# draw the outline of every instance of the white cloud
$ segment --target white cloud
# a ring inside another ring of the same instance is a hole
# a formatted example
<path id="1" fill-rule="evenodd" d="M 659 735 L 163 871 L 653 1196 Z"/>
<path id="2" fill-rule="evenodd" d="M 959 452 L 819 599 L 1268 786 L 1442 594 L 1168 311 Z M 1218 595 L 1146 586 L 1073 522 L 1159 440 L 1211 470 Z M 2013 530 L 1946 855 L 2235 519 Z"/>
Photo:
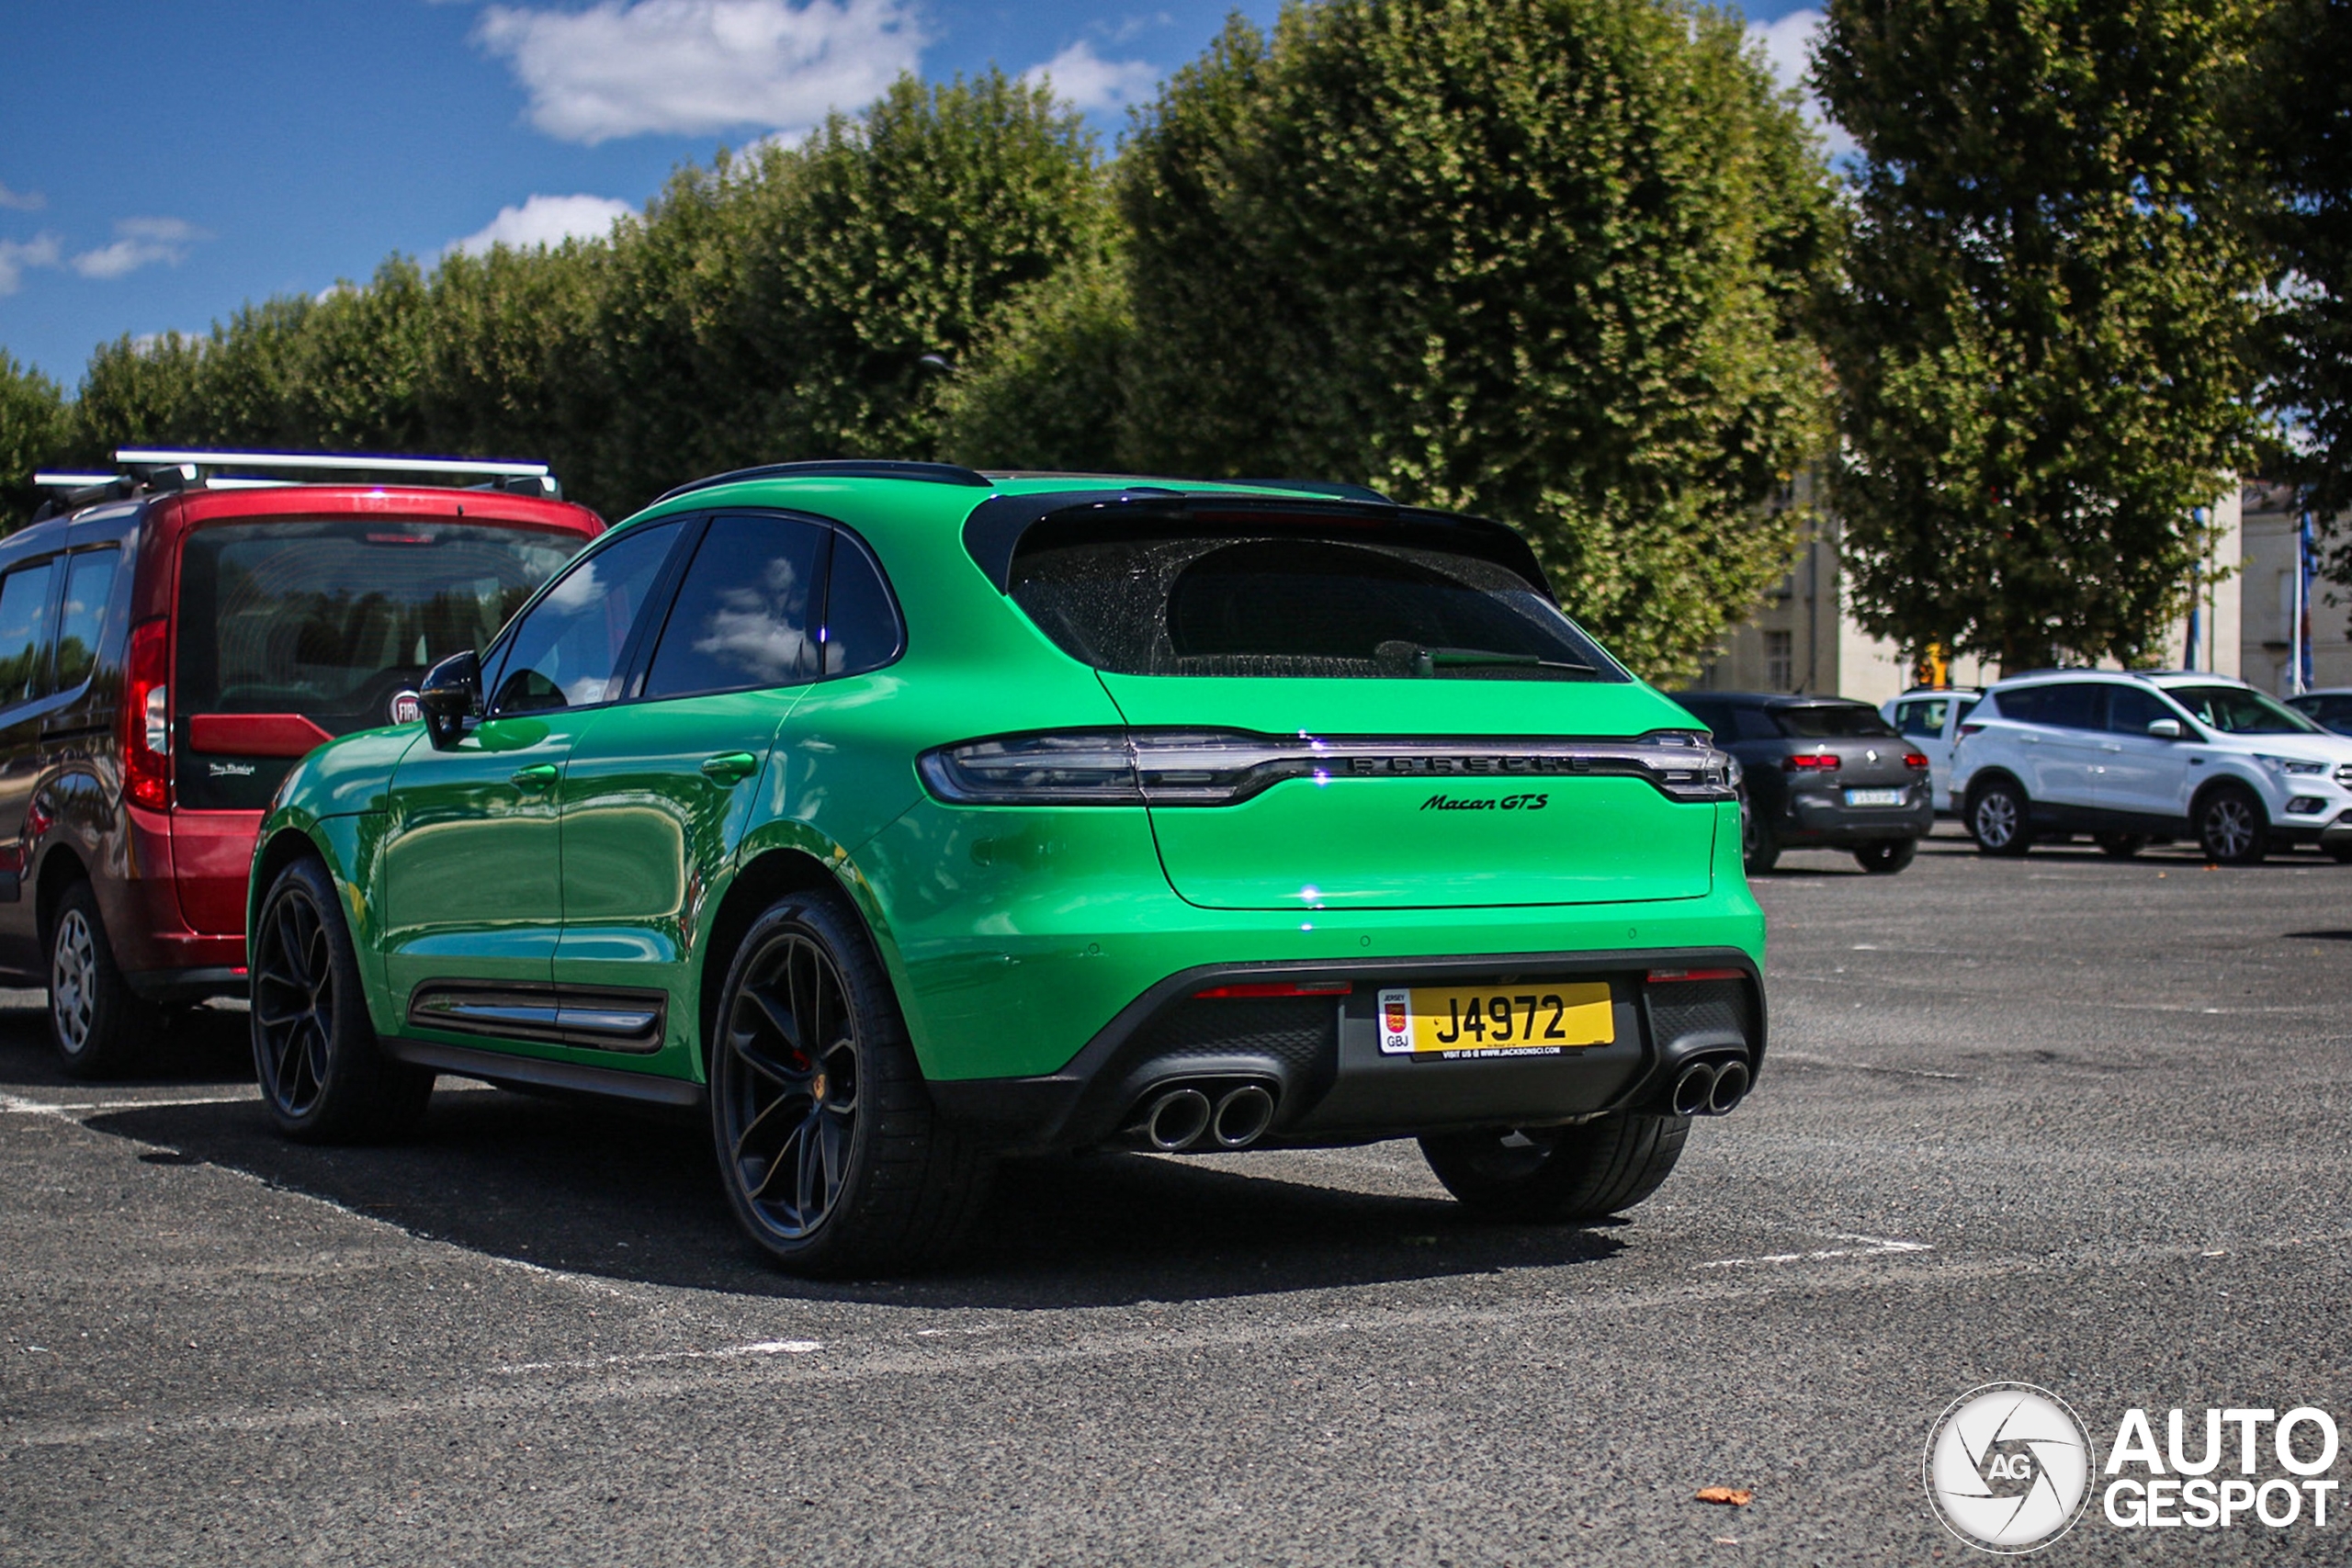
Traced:
<path id="1" fill-rule="evenodd" d="M 44 233 L 28 242 L 0 240 L 0 297 L 13 295 L 21 287 L 23 271 L 28 267 L 54 267 L 60 265 L 61 249 L 56 236 Z"/>
<path id="2" fill-rule="evenodd" d="M 132 218 L 116 221 L 117 240 L 109 245 L 74 254 L 70 264 L 85 278 L 115 279 L 151 264 L 177 265 L 186 258 L 189 244 L 210 237 L 182 220 L 168 218 Z"/>
<path id="3" fill-rule="evenodd" d="M 44 196 L 37 192 L 17 192 L 0 183 L 0 209 L 29 211 L 41 209 L 46 204 Z"/>
<path id="4" fill-rule="evenodd" d="M 773 130 L 806 129 L 832 109 L 857 107 L 879 96 L 899 73 L 916 69 L 924 39 L 909 0 L 602 0 L 585 10 L 561 11 L 501 5 L 489 7 L 475 30 L 476 42 L 488 52 L 506 60 L 530 96 L 530 121 L 551 137 L 590 144 L 644 132 L 702 134 L 742 125 Z"/>
<path id="5" fill-rule="evenodd" d="M 1160 72 L 1140 60 L 1112 62 L 1100 58 L 1090 42 L 1082 39 L 1061 51 L 1049 61 L 1023 73 L 1023 84 L 1049 83 L 1057 96 L 1084 112 L 1122 107 L 1150 90 L 1159 79 Z"/>
<path id="6" fill-rule="evenodd" d="M 1858 146 L 1845 130 L 1827 118 L 1818 101 L 1805 86 L 1804 79 L 1810 65 L 1811 49 L 1826 19 L 1822 12 L 1808 9 L 1792 12 L 1768 23 L 1751 23 L 1747 29 L 1750 40 L 1761 45 L 1779 85 L 1804 93 L 1803 109 L 1808 122 L 1823 133 L 1829 155 L 1841 158 L 1857 152 Z"/>
<path id="7" fill-rule="evenodd" d="M 635 211 L 628 202 L 582 194 L 568 196 L 532 195 L 521 206 L 505 206 L 484 228 L 444 246 L 443 254 L 485 254 L 497 243 L 522 250 L 559 244 L 568 238 L 600 238 L 609 233 L 616 223 Z"/>

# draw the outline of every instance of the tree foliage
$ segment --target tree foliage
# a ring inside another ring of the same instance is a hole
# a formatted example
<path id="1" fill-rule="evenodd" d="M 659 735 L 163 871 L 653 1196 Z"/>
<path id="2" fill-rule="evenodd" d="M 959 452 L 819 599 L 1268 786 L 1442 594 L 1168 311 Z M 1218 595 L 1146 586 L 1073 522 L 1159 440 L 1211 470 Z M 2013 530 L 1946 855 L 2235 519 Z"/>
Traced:
<path id="1" fill-rule="evenodd" d="M 2273 399 L 2297 425 L 2300 438 L 2279 462 L 2279 477 L 2301 479 L 2313 508 L 2331 526 L 2330 576 L 2352 586 L 2352 540 L 2345 525 L 2352 513 L 2352 0 L 2282 0 L 2271 9 L 2240 100 L 2251 166 L 2249 209 L 2274 246 L 2281 281 L 2275 342 Z"/>
<path id="2" fill-rule="evenodd" d="M 1785 568 L 1794 519 L 1768 504 L 1824 437 L 1822 369 L 1804 317 L 1835 240 L 1834 212 L 1819 153 L 1734 17 L 1676 0 L 1329 0 L 1286 7 L 1269 39 L 1240 18 L 1142 115 L 1119 164 L 1134 332 L 1120 447 L 1134 467 L 1207 475 L 1296 475 L 1364 481 L 1407 501 L 1489 513 L 1526 532 L 1567 605 L 1639 667 L 1662 677 L 1688 671 Z"/>
<path id="3" fill-rule="evenodd" d="M 1814 72 L 1828 108 L 1862 148 L 1842 286 L 1826 310 L 1825 338 L 1838 376 L 1841 443 L 1828 474 L 1828 495 L 1845 525 L 1846 565 L 1864 626 L 1914 649 L 1932 641 L 2022 669 L 2064 653 L 2143 663 L 2181 609 L 2208 532 L 2193 513 L 2220 494 L 2254 439 L 2262 247 L 2226 214 L 2233 176 L 2226 109 L 2260 14 L 2256 0 L 1833 0 Z"/>
<path id="4" fill-rule="evenodd" d="M 0 350 L 0 532 L 13 529 L 28 518 L 40 499 L 30 481 L 34 470 L 66 456 L 71 439 L 69 412 L 61 390 L 56 384 Z"/>

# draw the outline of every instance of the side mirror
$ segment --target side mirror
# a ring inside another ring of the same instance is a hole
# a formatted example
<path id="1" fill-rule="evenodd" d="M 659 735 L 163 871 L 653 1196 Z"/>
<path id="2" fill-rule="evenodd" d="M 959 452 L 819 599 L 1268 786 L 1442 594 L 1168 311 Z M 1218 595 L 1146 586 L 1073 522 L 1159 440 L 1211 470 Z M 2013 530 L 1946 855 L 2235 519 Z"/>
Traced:
<path id="1" fill-rule="evenodd" d="M 2154 738 L 2167 740 L 2180 740 L 2184 735 L 2183 728 L 2178 720 L 2166 717 L 2151 721 L 2147 727 L 2146 733 Z"/>
<path id="2" fill-rule="evenodd" d="M 416 694 L 433 747 L 445 750 L 453 747 L 463 734 L 468 721 L 479 716 L 481 709 L 481 675 L 479 655 L 469 650 L 446 658 L 428 671 Z"/>

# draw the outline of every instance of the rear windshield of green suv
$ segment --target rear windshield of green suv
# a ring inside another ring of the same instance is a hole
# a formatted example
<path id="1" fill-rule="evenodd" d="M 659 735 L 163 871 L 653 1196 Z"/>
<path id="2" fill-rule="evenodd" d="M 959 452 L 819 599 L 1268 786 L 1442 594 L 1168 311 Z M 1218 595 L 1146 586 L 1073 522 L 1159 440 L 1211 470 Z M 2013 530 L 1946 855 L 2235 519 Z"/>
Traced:
<path id="1" fill-rule="evenodd" d="M 290 762 L 285 759 L 198 756 L 185 745 L 193 716 L 220 713 L 300 714 L 333 736 L 390 723 L 390 699 L 444 656 L 481 649 L 531 593 L 582 547 L 577 535 L 518 527 L 388 520 L 220 524 L 191 531 L 183 547 L 174 698 L 178 799 L 196 807 L 248 808 L 265 806 Z"/>
<path id="2" fill-rule="evenodd" d="M 1369 539 L 1170 534 L 1060 545 L 1020 553 L 1012 564 L 1011 594 L 1043 631 L 1069 654 L 1102 670 L 1142 675 L 1592 680 L 1616 682 L 1631 679 L 1530 582 L 1499 564 L 1470 556 Z"/>

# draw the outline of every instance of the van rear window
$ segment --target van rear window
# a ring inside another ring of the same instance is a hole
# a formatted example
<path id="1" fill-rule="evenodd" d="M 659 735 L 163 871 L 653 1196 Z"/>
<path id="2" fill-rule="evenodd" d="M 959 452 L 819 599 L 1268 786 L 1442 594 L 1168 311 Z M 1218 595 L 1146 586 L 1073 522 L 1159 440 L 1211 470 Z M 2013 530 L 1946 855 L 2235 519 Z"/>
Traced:
<path id="1" fill-rule="evenodd" d="M 1897 732 L 1876 710 L 1863 705 L 1821 704 L 1779 707 L 1770 711 L 1782 735 L 1794 739 L 1843 739 L 1896 736 Z"/>
<path id="2" fill-rule="evenodd" d="M 1117 537 L 1023 551 L 1012 562 L 1011 595 L 1041 629 L 1069 655 L 1107 671 L 1146 675 L 1627 681 L 1627 675 L 1529 581 L 1501 565 L 1478 558 L 1368 538 L 1171 534 Z"/>
<path id="3" fill-rule="evenodd" d="M 390 700 L 452 652 L 481 649 L 531 593 L 586 542 L 573 534 L 517 527 L 391 519 L 219 524 L 191 532 L 183 547 L 174 683 L 177 799 L 192 808 L 251 808 L 265 806 L 290 763 L 289 759 L 197 755 L 187 748 L 188 721 L 197 715 L 229 713 L 300 714 L 333 736 L 390 723 Z"/>

